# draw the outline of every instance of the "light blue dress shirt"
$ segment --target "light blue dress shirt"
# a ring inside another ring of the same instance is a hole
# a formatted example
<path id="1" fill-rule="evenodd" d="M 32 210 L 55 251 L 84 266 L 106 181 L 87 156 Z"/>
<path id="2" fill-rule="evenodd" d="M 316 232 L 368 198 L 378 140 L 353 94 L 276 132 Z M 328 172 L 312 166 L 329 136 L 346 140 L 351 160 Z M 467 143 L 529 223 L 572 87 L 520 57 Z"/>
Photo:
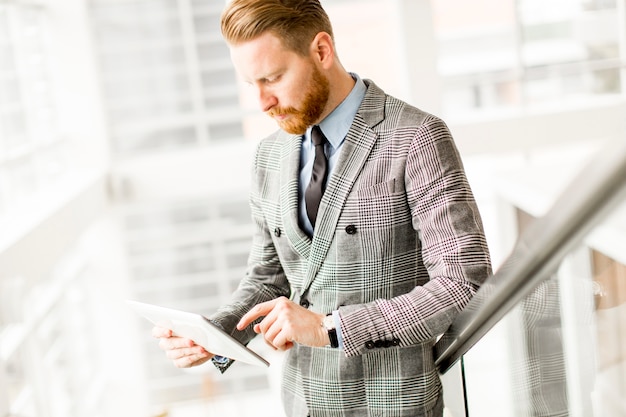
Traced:
<path id="1" fill-rule="evenodd" d="M 331 177 L 342 147 L 349 129 L 365 95 L 367 88 L 361 78 L 356 73 L 350 73 L 355 81 L 355 85 L 349 94 L 338 107 L 333 110 L 319 125 L 328 142 L 325 147 L 325 152 L 328 159 L 328 173 L 326 181 Z M 305 133 L 302 143 L 300 163 L 299 188 L 299 219 L 302 229 L 312 236 L 313 228 L 307 216 L 304 196 L 304 192 L 310 181 L 315 153 L 311 137 L 311 126 Z M 334 311 L 333 316 L 335 323 L 339 345 L 339 348 L 343 348 L 343 341 L 338 311 Z"/>

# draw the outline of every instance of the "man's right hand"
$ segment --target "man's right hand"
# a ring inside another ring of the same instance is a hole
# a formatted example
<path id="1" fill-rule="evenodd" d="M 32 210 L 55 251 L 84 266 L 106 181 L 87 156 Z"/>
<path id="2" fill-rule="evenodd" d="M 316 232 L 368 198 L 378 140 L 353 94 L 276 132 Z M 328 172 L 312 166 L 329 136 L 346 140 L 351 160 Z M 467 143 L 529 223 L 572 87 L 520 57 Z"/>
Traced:
<path id="1" fill-rule="evenodd" d="M 159 347 L 165 351 L 167 358 L 171 359 L 176 367 L 181 368 L 187 368 L 203 364 L 212 358 L 215 355 L 206 351 L 203 347 L 198 345 L 192 340 L 185 338 L 174 336 L 170 329 L 155 326 L 152 330 L 152 336 L 159 339 Z"/>

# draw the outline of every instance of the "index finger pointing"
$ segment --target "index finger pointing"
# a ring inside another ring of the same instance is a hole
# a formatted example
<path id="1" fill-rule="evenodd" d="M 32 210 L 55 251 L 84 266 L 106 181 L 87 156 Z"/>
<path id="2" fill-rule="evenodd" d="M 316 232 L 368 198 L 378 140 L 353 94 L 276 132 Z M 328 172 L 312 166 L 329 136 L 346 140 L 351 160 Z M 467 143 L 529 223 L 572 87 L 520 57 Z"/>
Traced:
<path id="1" fill-rule="evenodd" d="M 267 315 L 273 308 L 276 300 L 270 301 L 258 304 L 254 307 L 247 313 L 243 316 L 237 325 L 237 330 L 244 330 L 247 326 L 258 318 Z"/>

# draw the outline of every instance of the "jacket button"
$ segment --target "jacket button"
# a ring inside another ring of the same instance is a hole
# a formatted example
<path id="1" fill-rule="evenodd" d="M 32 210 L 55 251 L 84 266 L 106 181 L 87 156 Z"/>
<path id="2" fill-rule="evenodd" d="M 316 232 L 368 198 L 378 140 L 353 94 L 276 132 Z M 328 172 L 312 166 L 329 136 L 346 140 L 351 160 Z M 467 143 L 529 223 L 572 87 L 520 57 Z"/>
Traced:
<path id="1" fill-rule="evenodd" d="M 356 226 L 351 224 L 351 225 L 346 226 L 345 230 L 347 234 L 351 235 L 355 234 L 357 230 Z"/>
<path id="2" fill-rule="evenodd" d="M 401 342 L 400 339 L 396 338 L 392 340 L 392 346 L 399 346 Z"/>
<path id="3" fill-rule="evenodd" d="M 300 302 L 300 306 L 301 306 L 308 309 L 310 305 L 309 301 L 305 299 L 302 299 Z"/>
<path id="4" fill-rule="evenodd" d="M 381 348 L 384 347 L 384 341 L 380 340 L 378 340 L 374 342 L 374 346 L 377 348 Z"/>
<path id="5" fill-rule="evenodd" d="M 369 341 L 365 343 L 365 347 L 368 349 L 373 349 L 375 346 L 374 342 L 370 341 Z"/>
<path id="6" fill-rule="evenodd" d="M 274 230 L 274 234 L 276 237 L 280 237 L 282 233 L 280 228 L 276 227 Z"/>

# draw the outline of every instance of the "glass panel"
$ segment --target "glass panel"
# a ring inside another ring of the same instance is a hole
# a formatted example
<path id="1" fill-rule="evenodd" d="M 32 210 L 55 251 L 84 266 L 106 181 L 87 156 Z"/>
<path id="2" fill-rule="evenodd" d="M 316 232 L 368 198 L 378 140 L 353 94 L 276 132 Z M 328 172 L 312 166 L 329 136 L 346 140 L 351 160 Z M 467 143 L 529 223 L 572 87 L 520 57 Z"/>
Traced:
<path id="1" fill-rule="evenodd" d="M 623 396 L 626 391 L 626 260 L 619 261 L 594 249 L 592 259 L 595 309 L 594 313 L 595 347 L 597 354 L 597 383 L 598 389 L 594 391 L 593 398 L 594 410 L 598 416 L 614 416 L 623 415 L 626 410 L 626 401 Z"/>
<path id="2" fill-rule="evenodd" d="M 620 417 L 626 412 L 626 400 L 623 394 L 626 390 L 626 255 L 623 250 L 626 245 L 626 201 L 591 231 L 563 260 L 554 274 L 548 277 L 526 297 L 497 325 L 465 355 L 465 362 L 469 416 L 492 415 L 496 408 L 499 416 L 545 416 Z M 522 229 L 534 219 L 519 210 L 518 221 Z"/>

